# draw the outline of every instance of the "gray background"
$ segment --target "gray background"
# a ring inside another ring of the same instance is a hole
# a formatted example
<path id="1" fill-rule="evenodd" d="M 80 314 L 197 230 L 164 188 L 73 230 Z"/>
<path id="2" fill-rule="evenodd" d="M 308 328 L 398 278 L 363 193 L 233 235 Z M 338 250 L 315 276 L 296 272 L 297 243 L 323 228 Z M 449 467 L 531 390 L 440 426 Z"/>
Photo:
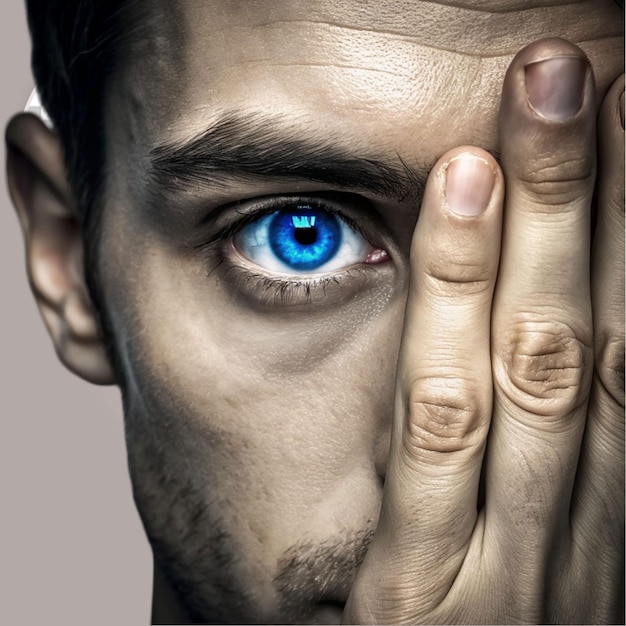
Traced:
<path id="1" fill-rule="evenodd" d="M 27 285 L 22 239 L 4 180 L 0 190 L 1 297 L 0 379 L 2 383 L 0 431 L 0 623 L 7 624 L 136 624 L 149 623 L 151 588 L 151 566 L 150 551 L 132 501 L 126 466 L 121 406 L 117 388 L 92 386 L 67 372 L 56 358 Z M 3 0 L 0 6 L 0 116 L 3 126 L 14 112 L 23 109 L 33 85 L 29 61 L 30 49 L 24 6 L 19 0 Z M 5 150 L 2 140 L 0 158 L 4 168 Z"/>

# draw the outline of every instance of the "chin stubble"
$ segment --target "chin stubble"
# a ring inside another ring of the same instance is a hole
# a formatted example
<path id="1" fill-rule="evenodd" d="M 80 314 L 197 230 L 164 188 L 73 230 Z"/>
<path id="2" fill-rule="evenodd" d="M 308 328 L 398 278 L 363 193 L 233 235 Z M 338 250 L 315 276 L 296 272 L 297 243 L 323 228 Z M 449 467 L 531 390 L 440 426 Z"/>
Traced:
<path id="1" fill-rule="evenodd" d="M 279 572 L 273 581 L 279 600 L 281 621 L 286 623 L 309 622 L 316 610 L 325 605 L 344 606 L 359 568 L 362 563 L 375 530 L 371 527 L 360 531 L 346 531 L 333 540 L 322 543 L 300 543 L 290 548 L 278 562 Z"/>

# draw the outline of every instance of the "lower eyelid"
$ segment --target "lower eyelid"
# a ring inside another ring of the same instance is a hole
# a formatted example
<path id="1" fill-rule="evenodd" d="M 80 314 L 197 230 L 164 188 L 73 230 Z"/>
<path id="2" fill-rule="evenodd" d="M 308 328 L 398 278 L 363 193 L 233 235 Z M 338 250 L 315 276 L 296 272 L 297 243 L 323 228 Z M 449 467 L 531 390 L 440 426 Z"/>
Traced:
<path id="1" fill-rule="evenodd" d="M 351 301 L 354 295 L 364 291 L 373 284 L 373 271 L 362 266 L 350 267 L 343 271 L 330 274 L 306 275 L 302 277 L 267 275 L 256 271 L 233 247 L 231 252 L 239 258 L 231 260 L 228 265 L 222 267 L 223 275 L 223 282 L 241 298 L 253 306 L 290 308 L 315 306 L 319 308 L 334 307 L 344 300 Z"/>

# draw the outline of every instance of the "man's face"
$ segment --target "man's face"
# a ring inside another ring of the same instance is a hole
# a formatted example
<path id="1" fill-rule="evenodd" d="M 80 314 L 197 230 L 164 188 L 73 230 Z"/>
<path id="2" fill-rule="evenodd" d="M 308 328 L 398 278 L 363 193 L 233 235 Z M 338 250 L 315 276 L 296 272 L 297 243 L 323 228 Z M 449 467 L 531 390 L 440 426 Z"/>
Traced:
<path id="1" fill-rule="evenodd" d="M 394 397 L 394 378 L 406 297 L 409 246 L 426 173 L 440 155 L 455 145 L 470 144 L 498 152 L 497 115 L 501 82 L 508 63 L 520 47 L 539 37 L 560 36 L 581 44 L 592 60 L 601 95 L 621 62 L 619 10 L 612 1 L 546 7 L 544 2 L 511 2 L 506 12 L 488 0 L 462 3 L 329 1 L 224 3 L 182 0 L 151 8 L 147 34 L 113 82 L 107 107 L 108 168 L 99 258 L 102 289 L 122 371 L 130 467 L 137 503 L 160 563 L 198 615 L 243 622 L 336 620 L 376 523 L 383 489 Z"/>

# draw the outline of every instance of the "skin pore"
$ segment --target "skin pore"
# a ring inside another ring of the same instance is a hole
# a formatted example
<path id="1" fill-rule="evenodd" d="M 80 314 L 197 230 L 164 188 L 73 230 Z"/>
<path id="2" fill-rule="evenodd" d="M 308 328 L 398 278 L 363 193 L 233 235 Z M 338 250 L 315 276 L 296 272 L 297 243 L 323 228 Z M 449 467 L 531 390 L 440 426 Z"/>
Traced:
<path id="1" fill-rule="evenodd" d="M 472 145 L 499 157 L 498 112 L 504 75 L 516 52 L 535 39 L 558 36 L 579 45 L 591 60 L 599 103 L 623 66 L 622 12 L 613 1 L 551 2 L 492 1 L 438 2 L 331 1 L 230 3 L 180 0 L 145 3 L 147 32 L 112 81 L 106 105 L 107 161 L 98 252 L 98 281 L 106 326 L 111 333 L 123 395 L 129 463 L 136 502 L 155 554 L 156 581 L 197 622 L 338 622 L 377 525 L 385 485 L 394 408 L 395 384 L 408 289 L 411 242 L 428 174 L 439 157 L 456 146 Z M 237 242 L 247 224 L 295 202 L 338 213 L 367 243 L 369 256 L 320 276 L 279 276 L 246 258 Z M 492 238 L 484 236 L 484 248 L 500 253 Z M 502 195 L 502 178 L 496 172 L 495 193 Z"/>

